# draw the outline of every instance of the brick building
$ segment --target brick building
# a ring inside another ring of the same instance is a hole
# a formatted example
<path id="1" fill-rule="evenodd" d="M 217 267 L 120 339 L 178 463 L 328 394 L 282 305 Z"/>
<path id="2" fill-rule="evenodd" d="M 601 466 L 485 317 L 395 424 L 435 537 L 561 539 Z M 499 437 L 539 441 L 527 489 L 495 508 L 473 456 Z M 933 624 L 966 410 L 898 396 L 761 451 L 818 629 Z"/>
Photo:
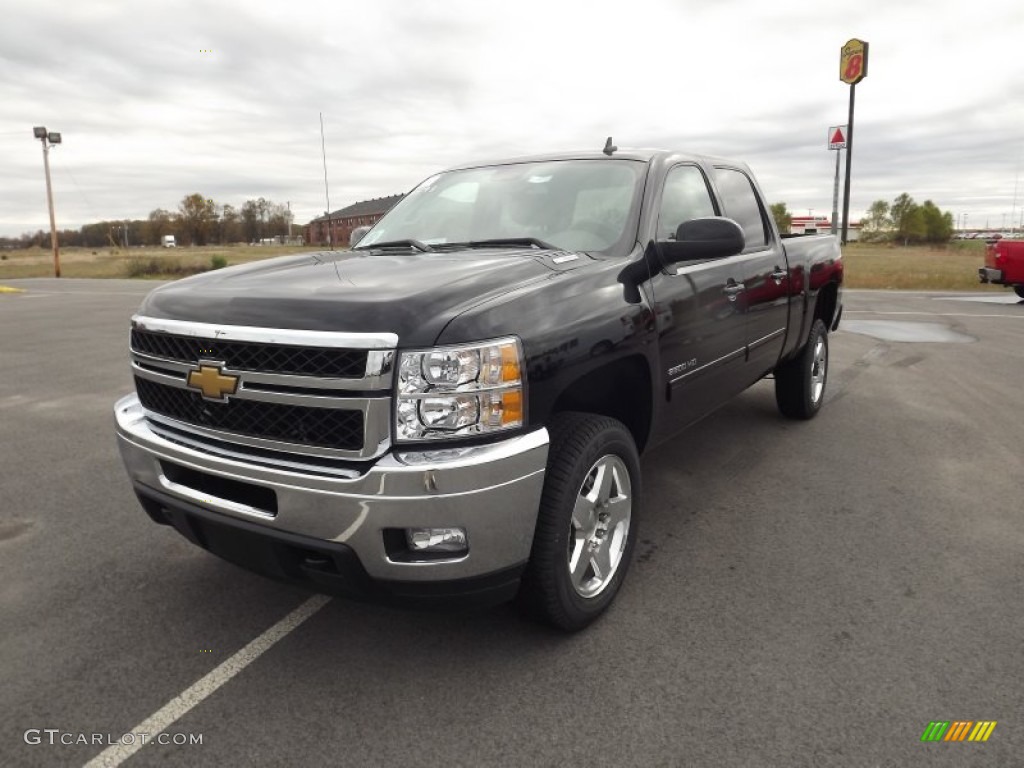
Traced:
<path id="1" fill-rule="evenodd" d="M 329 241 L 328 235 L 330 226 L 330 241 L 336 246 L 348 247 L 350 232 L 358 226 L 374 224 L 398 202 L 405 195 L 395 195 L 358 202 L 323 216 L 313 219 L 306 228 L 306 240 L 307 244 L 327 245 Z"/>

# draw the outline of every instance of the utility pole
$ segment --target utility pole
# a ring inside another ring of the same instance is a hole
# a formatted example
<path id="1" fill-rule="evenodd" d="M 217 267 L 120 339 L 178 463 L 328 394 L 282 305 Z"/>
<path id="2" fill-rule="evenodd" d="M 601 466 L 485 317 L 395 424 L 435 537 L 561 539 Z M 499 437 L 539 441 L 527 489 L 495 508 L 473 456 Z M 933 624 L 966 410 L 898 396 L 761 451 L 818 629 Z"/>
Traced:
<path id="1" fill-rule="evenodd" d="M 62 140 L 61 134 L 57 132 L 48 132 L 44 126 L 37 126 L 33 128 L 34 138 L 40 139 L 42 143 L 47 196 L 51 234 L 51 241 L 54 258 L 54 275 L 57 279 L 61 276 L 59 258 L 59 248 L 55 222 L 55 218 L 48 158 L 48 153 L 50 146 L 60 144 Z"/>
<path id="2" fill-rule="evenodd" d="M 287 202 L 288 218 L 288 239 L 290 244 L 292 237 L 292 218 L 290 208 L 290 201 Z"/>

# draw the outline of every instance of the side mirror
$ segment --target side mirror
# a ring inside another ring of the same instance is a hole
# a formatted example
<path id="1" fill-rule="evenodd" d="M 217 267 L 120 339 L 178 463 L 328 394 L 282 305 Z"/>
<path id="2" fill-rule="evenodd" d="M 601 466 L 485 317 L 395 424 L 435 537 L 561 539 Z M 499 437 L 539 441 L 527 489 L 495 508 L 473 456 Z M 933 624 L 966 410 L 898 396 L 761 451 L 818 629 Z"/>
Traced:
<path id="1" fill-rule="evenodd" d="M 722 217 L 705 217 L 690 220 L 680 224 L 676 231 L 675 240 L 662 241 L 658 243 L 662 258 L 669 264 L 680 262 L 721 258 L 741 253 L 745 246 L 745 239 L 742 229 L 735 221 Z"/>
<path id="2" fill-rule="evenodd" d="M 351 231 L 349 239 L 349 246 L 354 247 L 369 231 L 371 227 L 367 225 L 363 225 L 355 228 Z"/>

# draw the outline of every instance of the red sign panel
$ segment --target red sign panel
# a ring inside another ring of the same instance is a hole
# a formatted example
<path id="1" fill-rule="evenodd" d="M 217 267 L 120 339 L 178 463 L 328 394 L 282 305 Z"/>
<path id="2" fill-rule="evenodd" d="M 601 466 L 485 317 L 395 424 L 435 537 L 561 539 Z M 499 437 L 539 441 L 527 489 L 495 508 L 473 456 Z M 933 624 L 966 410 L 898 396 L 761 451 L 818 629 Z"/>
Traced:
<path id="1" fill-rule="evenodd" d="M 828 133 L 828 146 L 830 150 L 836 150 L 846 148 L 847 144 L 847 137 L 846 139 L 847 127 L 844 125 L 830 127 Z"/>

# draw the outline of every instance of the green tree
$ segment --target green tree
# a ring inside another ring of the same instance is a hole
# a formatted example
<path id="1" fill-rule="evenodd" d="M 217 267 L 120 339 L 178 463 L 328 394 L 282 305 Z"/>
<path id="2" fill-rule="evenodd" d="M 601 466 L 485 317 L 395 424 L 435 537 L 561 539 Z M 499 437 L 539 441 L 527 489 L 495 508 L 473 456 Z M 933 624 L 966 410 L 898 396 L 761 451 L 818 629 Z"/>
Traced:
<path id="1" fill-rule="evenodd" d="M 242 238 L 242 227 L 241 218 L 238 210 L 229 204 L 224 204 L 221 210 L 219 222 L 219 242 L 225 244 L 239 242 Z"/>
<path id="2" fill-rule="evenodd" d="M 124 222 L 108 221 L 102 221 L 84 225 L 80 231 L 80 244 L 85 247 L 96 248 L 111 248 L 119 246 L 123 241 L 123 235 L 120 234 Z"/>
<path id="3" fill-rule="evenodd" d="M 261 213 L 258 201 L 250 199 L 243 204 L 241 210 L 242 231 L 246 242 L 252 243 L 258 241 L 261 236 Z"/>
<path id="4" fill-rule="evenodd" d="M 161 238 L 165 235 L 174 233 L 176 228 L 175 214 L 167 210 L 158 208 L 150 212 L 145 229 L 143 238 L 148 245 L 161 245 Z"/>
<path id="5" fill-rule="evenodd" d="M 893 225 L 890 215 L 890 204 L 883 200 L 876 200 L 870 206 L 867 214 L 862 221 L 861 238 L 867 241 L 878 241 L 886 239 L 889 235 Z"/>
<path id="6" fill-rule="evenodd" d="M 924 228 L 924 221 L 918 205 L 908 193 L 902 193 L 893 202 L 890 208 L 890 214 L 894 229 L 896 238 L 906 245 L 913 240 L 915 241 L 923 239 L 925 233 Z"/>
<path id="7" fill-rule="evenodd" d="M 925 232 L 924 239 L 931 243 L 947 243 L 953 235 L 953 222 L 951 213 L 942 211 L 930 200 L 926 200 L 921 207 L 924 222 Z"/>
<path id="8" fill-rule="evenodd" d="M 924 241 L 927 235 L 927 229 L 924 211 L 921 207 L 915 205 L 904 218 L 903 234 L 904 244 L 917 243 Z"/>
<path id="9" fill-rule="evenodd" d="M 179 206 L 180 225 L 184 241 L 191 244 L 200 245 L 205 245 L 213 229 L 216 218 L 216 206 L 212 200 L 198 193 L 194 193 L 183 198 Z"/>
<path id="10" fill-rule="evenodd" d="M 272 203 L 268 201 L 268 209 L 266 231 L 266 236 L 288 235 L 289 225 L 294 218 L 286 205 Z"/>
<path id="11" fill-rule="evenodd" d="M 778 229 L 781 234 L 789 233 L 792 222 L 792 215 L 788 210 L 785 202 L 770 204 L 770 210 Z"/>

